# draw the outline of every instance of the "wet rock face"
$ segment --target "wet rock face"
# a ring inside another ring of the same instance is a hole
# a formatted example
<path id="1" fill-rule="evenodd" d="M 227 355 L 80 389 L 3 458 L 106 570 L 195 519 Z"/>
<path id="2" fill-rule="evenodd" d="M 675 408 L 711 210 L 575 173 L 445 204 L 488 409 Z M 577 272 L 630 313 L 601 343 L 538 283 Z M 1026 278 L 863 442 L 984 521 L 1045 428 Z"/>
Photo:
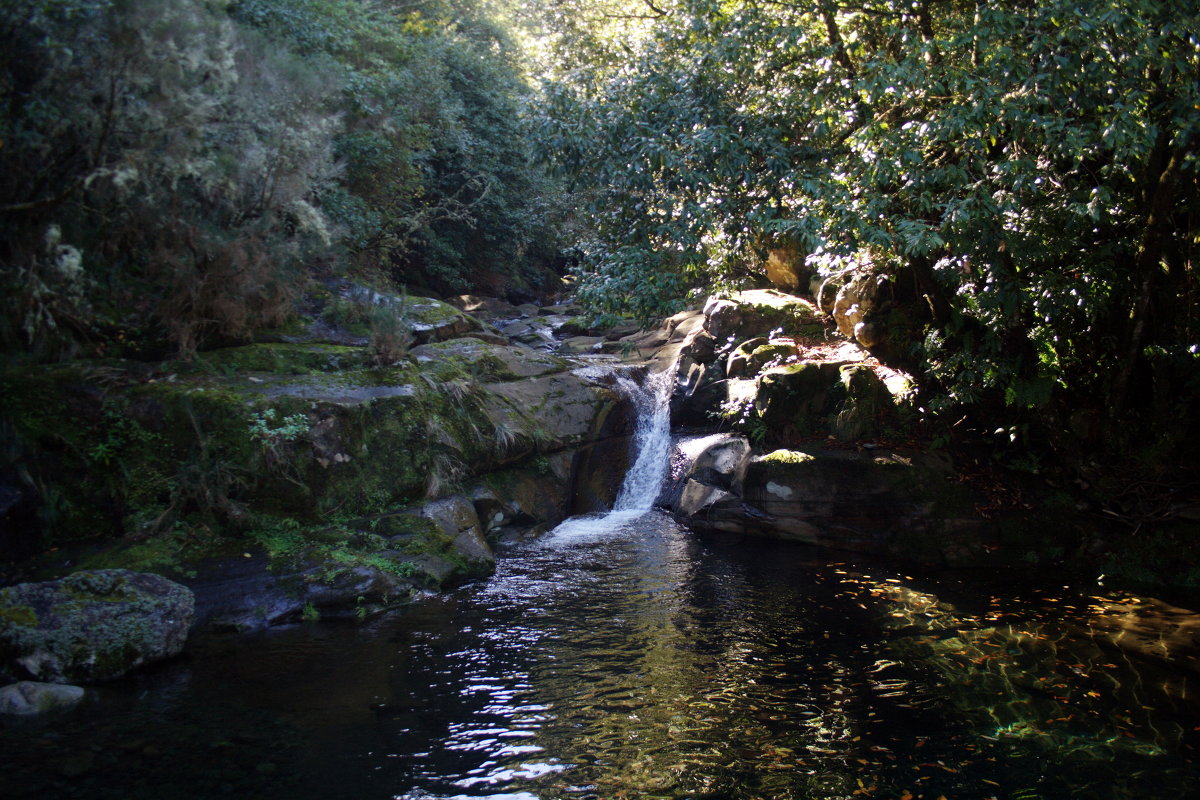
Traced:
<path id="1" fill-rule="evenodd" d="M 964 489 L 945 480 L 947 465 L 931 457 L 879 450 L 865 451 L 811 447 L 804 450 L 779 450 L 755 457 L 748 442 L 742 437 L 716 437 L 692 461 L 670 507 L 677 517 L 694 530 L 752 535 L 928 563 L 964 565 L 986 555 L 980 538 L 986 527 L 973 511 L 973 500 Z"/>
<path id="2" fill-rule="evenodd" d="M 158 575 L 120 570 L 82 571 L 55 581 L 20 584 L 0 590 L 0 669 L 10 675 L 57 683 L 91 682 L 115 678 L 145 664 L 175 656 L 183 649 L 193 617 L 195 599 L 189 589 Z"/>

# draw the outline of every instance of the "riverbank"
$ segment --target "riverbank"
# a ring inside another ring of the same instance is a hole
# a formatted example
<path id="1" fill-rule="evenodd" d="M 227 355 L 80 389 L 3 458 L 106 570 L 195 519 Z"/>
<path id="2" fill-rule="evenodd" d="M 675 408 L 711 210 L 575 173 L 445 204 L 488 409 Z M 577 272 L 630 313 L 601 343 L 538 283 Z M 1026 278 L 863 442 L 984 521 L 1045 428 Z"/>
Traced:
<path id="1" fill-rule="evenodd" d="M 1012 471 L 982 452 L 924 442 L 913 381 L 835 334 L 811 302 L 777 291 L 738 293 L 668 319 L 656 330 L 588 330 L 574 306 L 513 306 L 492 298 L 462 297 L 453 306 L 413 297 L 403 303 L 421 312 L 405 357 L 386 367 L 374 362 L 370 342 L 317 316 L 294 340 L 210 351 L 193 364 L 78 363 L 5 374 L 4 386 L 19 389 L 25 450 L 19 461 L 66 502 L 42 506 L 39 540 L 33 520 L 5 529 L 12 551 L 43 549 L 38 557 L 9 567 L 10 581 L 53 579 L 78 570 L 122 568 L 165 574 L 195 593 L 193 626 L 248 630 L 304 619 L 364 617 L 492 573 L 496 543 L 537 536 L 571 514 L 611 508 L 628 461 L 635 420 L 629 383 L 656 369 L 673 373 L 670 414 L 674 427 L 711 435 L 708 446 L 677 458 L 675 481 L 659 501 L 694 531 L 767 536 L 840 553 L 851 552 L 966 573 L 1066 573 L 1078 582 L 1141 590 L 1193 608 L 1196 568 L 1185 547 L 1164 564 L 1154 552 L 1188 532 L 1186 521 L 1129 536 L 1047 476 Z"/>

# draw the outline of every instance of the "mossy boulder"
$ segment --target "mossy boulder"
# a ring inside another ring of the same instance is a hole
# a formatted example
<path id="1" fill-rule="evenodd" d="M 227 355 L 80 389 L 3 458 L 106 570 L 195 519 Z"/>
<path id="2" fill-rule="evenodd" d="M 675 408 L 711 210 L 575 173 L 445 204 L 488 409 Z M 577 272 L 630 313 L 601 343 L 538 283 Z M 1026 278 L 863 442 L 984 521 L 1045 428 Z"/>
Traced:
<path id="1" fill-rule="evenodd" d="M 906 397 L 903 386 L 898 386 L 899 396 L 893 394 L 892 390 L 871 366 L 862 363 L 807 361 L 765 368 L 756 378 L 753 396 L 754 411 L 767 429 L 783 434 L 782 438 L 797 436 L 832 435 L 843 441 L 859 441 L 876 437 L 899 423 L 898 408 Z"/>
<path id="2" fill-rule="evenodd" d="M 473 575 L 487 575 L 494 570 L 495 556 L 486 540 L 472 499 L 461 495 L 450 497 L 424 504 L 419 512 L 421 516 L 431 521 L 442 534 L 453 542 L 454 551 L 465 561 L 467 571 Z"/>
<path id="3" fill-rule="evenodd" d="M 95 682 L 119 677 L 142 665 L 177 655 L 183 648 L 193 619 L 194 597 L 188 588 L 158 575 L 120 570 L 81 571 L 56 581 L 19 584 L 0 590 L 0 670 L 10 676 L 58 683 Z"/>
<path id="4" fill-rule="evenodd" d="M 746 378 L 755 376 L 767 366 L 773 364 L 782 365 L 789 362 L 794 362 L 799 356 L 798 347 L 790 340 L 769 340 L 764 337 L 757 337 L 741 344 L 730 353 L 726 361 L 726 376 L 732 378 Z"/>
<path id="5" fill-rule="evenodd" d="M 481 322 L 449 304 L 432 298 L 418 297 L 408 297 L 403 304 L 404 316 L 411 327 L 414 338 L 417 343 L 423 343 L 448 340 L 466 335 L 471 332 L 485 330 Z"/>
<path id="6" fill-rule="evenodd" d="M 787 430 L 803 435 L 824 431 L 828 426 L 827 416 L 836 413 L 847 397 L 846 389 L 841 380 L 841 371 L 846 362 L 801 362 L 767 369 L 758 375 L 755 386 L 754 407 L 759 417 L 768 428 L 782 431 Z"/>
<path id="7" fill-rule="evenodd" d="M 878 436 L 896 417 L 898 398 L 894 397 L 889 387 L 870 366 L 863 364 L 848 364 L 839 369 L 839 380 L 845 391 L 845 398 L 831 422 L 831 432 L 839 439 L 849 441 L 862 440 Z"/>
<path id="8" fill-rule="evenodd" d="M 772 331 L 780 329 L 785 333 L 810 335 L 824 330 L 818 312 L 812 303 L 802 298 L 776 291 L 763 289 L 738 292 L 724 298 L 715 297 L 709 300 L 704 309 L 704 329 L 721 344 L 739 342 L 761 336 L 769 336 Z"/>
<path id="9" fill-rule="evenodd" d="M 567 338 L 585 336 L 597 336 L 602 331 L 592 321 L 589 317 L 577 315 L 561 319 L 555 327 L 555 334 L 562 338 Z"/>
<path id="10" fill-rule="evenodd" d="M 568 370 L 569 363 L 549 353 L 519 346 L 494 344 L 472 337 L 464 337 L 447 341 L 418 346 L 411 351 L 418 364 L 433 363 L 449 360 L 457 360 L 461 365 L 465 374 L 489 382 L 499 382 L 517 380 Z"/>

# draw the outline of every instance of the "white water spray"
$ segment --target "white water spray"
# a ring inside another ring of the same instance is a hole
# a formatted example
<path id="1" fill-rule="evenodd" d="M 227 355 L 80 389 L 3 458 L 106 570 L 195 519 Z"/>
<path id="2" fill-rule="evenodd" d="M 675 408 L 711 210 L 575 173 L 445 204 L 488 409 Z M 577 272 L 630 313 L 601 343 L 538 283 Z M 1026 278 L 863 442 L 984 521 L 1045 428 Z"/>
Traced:
<path id="1" fill-rule="evenodd" d="M 574 517 L 561 523 L 543 541 L 544 545 L 555 546 L 568 542 L 588 541 L 607 536 L 650 511 L 660 491 L 669 465 L 670 438 L 670 416 L 669 401 L 674 382 L 675 369 L 669 368 L 649 375 L 642 386 L 622 375 L 615 376 L 618 384 L 629 396 L 634 405 L 637 420 L 633 440 L 635 454 L 633 463 L 626 474 L 612 510 L 606 513 Z"/>
<path id="2" fill-rule="evenodd" d="M 666 369 L 649 375 L 644 385 L 639 385 L 623 375 L 617 377 L 618 382 L 631 398 L 637 414 L 637 423 L 634 435 L 635 461 L 627 472 L 612 511 L 649 511 L 660 492 L 669 462 L 670 438 L 670 415 L 669 402 L 675 370 Z"/>

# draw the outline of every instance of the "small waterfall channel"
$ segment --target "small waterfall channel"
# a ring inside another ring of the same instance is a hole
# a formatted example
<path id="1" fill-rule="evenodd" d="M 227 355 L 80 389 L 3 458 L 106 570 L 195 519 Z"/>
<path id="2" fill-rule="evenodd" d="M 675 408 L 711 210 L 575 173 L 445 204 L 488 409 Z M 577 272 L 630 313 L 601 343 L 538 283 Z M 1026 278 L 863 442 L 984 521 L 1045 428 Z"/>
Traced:
<path id="1" fill-rule="evenodd" d="M 670 398 L 673 386 L 674 369 L 668 368 L 649 375 L 645 383 L 640 385 L 625 376 L 618 376 L 618 382 L 631 398 L 637 412 L 637 423 L 634 436 L 635 458 L 624 478 L 622 487 L 613 507 L 613 512 L 648 512 L 659 494 L 667 470 L 671 445 L 670 414 Z"/>
<path id="2" fill-rule="evenodd" d="M 555 546 L 565 541 L 594 538 L 632 523 L 652 510 L 668 471 L 672 441 L 670 426 L 670 398 L 674 383 L 674 369 L 669 368 L 649 373 L 641 384 L 622 372 L 613 374 L 617 384 L 634 405 L 636 421 L 632 444 L 633 460 L 625 475 L 612 509 L 607 513 L 582 515 L 566 520 L 549 533 L 542 541 L 547 546 Z"/>

